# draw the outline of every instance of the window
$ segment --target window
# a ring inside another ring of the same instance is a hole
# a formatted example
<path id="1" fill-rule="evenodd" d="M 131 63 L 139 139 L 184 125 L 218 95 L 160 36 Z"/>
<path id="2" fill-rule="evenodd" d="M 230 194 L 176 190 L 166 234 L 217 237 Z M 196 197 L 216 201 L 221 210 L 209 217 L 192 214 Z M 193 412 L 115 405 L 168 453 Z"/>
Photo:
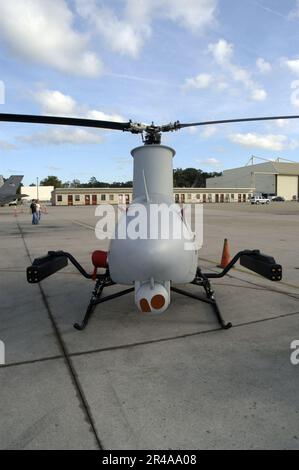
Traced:
<path id="1" fill-rule="evenodd" d="M 236 195 L 232 194 L 231 195 L 231 200 L 234 201 L 234 196 Z"/>
<path id="2" fill-rule="evenodd" d="M 109 200 L 112 201 L 114 200 L 114 195 L 112 194 L 109 195 Z"/>
<path id="3" fill-rule="evenodd" d="M 208 194 L 208 202 L 211 203 L 212 201 L 212 194 Z"/>
<path id="4" fill-rule="evenodd" d="M 200 194 L 196 194 L 196 199 L 200 200 L 201 197 Z"/>
<path id="5" fill-rule="evenodd" d="M 80 201 L 80 195 L 75 195 L 75 201 L 78 202 Z"/>
<path id="6" fill-rule="evenodd" d="M 187 195 L 187 199 L 190 200 L 191 200 L 191 195 L 189 192 Z"/>
<path id="7" fill-rule="evenodd" d="M 226 194 L 225 197 L 225 201 L 228 203 L 230 201 L 229 194 Z"/>
<path id="8" fill-rule="evenodd" d="M 57 198 L 57 202 L 62 202 L 62 195 L 58 195 Z"/>
<path id="9" fill-rule="evenodd" d="M 101 201 L 106 201 L 106 196 L 107 195 L 103 194 L 101 196 Z"/>

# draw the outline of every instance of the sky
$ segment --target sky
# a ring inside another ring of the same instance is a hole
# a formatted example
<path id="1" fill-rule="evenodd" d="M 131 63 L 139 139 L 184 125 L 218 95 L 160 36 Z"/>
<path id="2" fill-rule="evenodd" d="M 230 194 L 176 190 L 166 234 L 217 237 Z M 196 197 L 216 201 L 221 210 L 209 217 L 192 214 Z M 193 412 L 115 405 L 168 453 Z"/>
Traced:
<path id="1" fill-rule="evenodd" d="M 159 0 L 6 0 L 0 0 L 0 112 L 70 116 L 109 120 L 164 124 L 178 120 L 183 123 L 232 118 L 289 114 L 299 114 L 299 1 L 293 0 Z M 130 149 L 142 144 L 140 135 L 111 131 L 27 124 L 0 123 L 0 173 L 7 177 L 11 174 L 24 174 L 24 185 L 54 174 L 64 181 L 76 179 L 84 182 L 95 176 L 99 181 L 131 181 L 133 164 Z M 246 164 L 252 155 L 269 159 L 284 158 L 299 162 L 299 121 L 233 124 L 192 128 L 163 135 L 162 143 L 176 149 L 174 167 L 193 167 L 207 171 L 218 171 Z"/>

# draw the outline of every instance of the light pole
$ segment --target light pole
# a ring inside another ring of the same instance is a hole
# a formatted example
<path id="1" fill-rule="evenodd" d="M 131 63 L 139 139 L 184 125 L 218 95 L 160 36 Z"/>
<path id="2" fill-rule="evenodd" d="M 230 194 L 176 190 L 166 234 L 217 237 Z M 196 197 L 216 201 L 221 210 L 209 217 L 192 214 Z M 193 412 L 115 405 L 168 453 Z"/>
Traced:
<path id="1" fill-rule="evenodd" d="M 39 200 L 39 179 L 37 176 L 37 200 Z"/>

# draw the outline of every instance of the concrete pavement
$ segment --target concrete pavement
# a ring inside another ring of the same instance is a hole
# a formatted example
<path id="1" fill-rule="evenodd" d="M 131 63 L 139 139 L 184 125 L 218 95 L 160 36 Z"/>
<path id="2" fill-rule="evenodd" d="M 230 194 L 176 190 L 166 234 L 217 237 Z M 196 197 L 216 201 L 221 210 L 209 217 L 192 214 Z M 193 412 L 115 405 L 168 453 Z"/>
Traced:
<path id="1" fill-rule="evenodd" d="M 90 254 L 95 249 L 107 249 L 107 243 L 96 240 L 92 227 L 96 224 L 93 207 L 49 208 L 49 214 L 44 216 L 40 226 L 32 227 L 27 212 L 14 217 L 11 209 L 0 208 L 0 339 L 6 344 L 6 365 L 0 368 L 0 448 L 53 449 L 94 448 L 117 449 L 138 448 L 142 449 L 299 448 L 299 367 L 290 364 L 290 342 L 299 337 L 298 227 L 299 203 L 266 206 L 230 205 L 207 205 L 204 211 L 204 245 L 200 253 L 204 269 L 215 269 L 215 263 L 220 260 L 223 238 L 228 236 L 233 252 L 246 248 L 258 248 L 276 257 L 284 268 L 283 284 L 272 283 L 245 271 L 234 270 L 231 276 L 214 282 L 218 302 L 226 320 L 234 323 L 234 329 L 221 332 L 209 306 L 174 294 L 169 310 L 159 317 L 143 316 L 135 308 L 132 295 L 113 300 L 98 307 L 85 332 L 74 331 L 72 324 L 82 318 L 93 284 L 80 276 L 71 265 L 39 286 L 26 284 L 25 270 L 32 260 L 50 250 L 63 249 L 71 253 L 91 271 Z M 193 286 L 187 288 L 197 293 L 201 290 Z"/>

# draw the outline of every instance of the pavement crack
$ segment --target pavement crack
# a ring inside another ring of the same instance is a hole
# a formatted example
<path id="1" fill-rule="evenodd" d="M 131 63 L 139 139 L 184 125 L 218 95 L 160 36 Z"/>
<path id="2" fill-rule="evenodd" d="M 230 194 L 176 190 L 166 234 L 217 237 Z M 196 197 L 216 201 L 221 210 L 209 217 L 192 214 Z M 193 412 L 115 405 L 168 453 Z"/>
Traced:
<path id="1" fill-rule="evenodd" d="M 42 299 L 48 314 L 50 320 L 58 343 L 62 353 L 62 356 L 65 361 L 70 374 L 71 379 L 75 387 L 76 392 L 87 420 L 90 426 L 91 430 L 94 435 L 95 439 L 97 445 L 100 450 L 104 450 L 103 446 L 98 435 L 95 423 L 87 400 L 85 394 L 78 377 L 76 371 L 59 330 L 52 313 L 44 290 L 40 283 L 38 283 Z M 32 264 L 32 259 L 21 227 L 17 219 L 16 223 L 20 233 L 25 249 L 27 256 Z"/>
<path id="2" fill-rule="evenodd" d="M 132 348 L 142 346 L 178 340 L 181 339 L 203 335 L 221 331 L 226 332 L 221 328 L 216 328 L 212 329 L 204 330 L 190 333 L 157 339 L 126 344 L 121 345 L 109 346 L 104 348 L 100 348 L 88 350 L 78 351 L 79 352 L 68 353 L 69 358 L 82 356 L 87 355 L 91 355 L 106 352 Z M 231 325 L 233 329 L 269 321 L 274 321 L 282 318 L 294 316 L 299 315 L 299 311 L 288 313 L 262 319 L 260 319 Z M 0 366 L 0 369 L 19 366 L 26 365 L 60 359 L 64 359 L 64 354 L 59 356 L 52 356 L 38 359 L 34 360 L 30 360 L 21 362 L 12 363 Z"/>

